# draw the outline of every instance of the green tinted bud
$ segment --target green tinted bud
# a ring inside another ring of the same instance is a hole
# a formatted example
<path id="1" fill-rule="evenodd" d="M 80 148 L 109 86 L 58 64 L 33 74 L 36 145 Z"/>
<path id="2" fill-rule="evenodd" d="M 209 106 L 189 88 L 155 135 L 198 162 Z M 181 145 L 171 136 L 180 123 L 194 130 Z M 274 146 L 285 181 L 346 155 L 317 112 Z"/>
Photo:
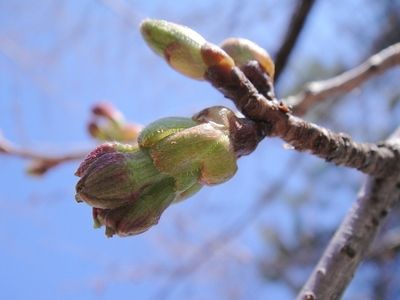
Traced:
<path id="1" fill-rule="evenodd" d="M 221 48 L 232 57 L 235 62 L 236 66 L 241 66 L 245 64 L 251 60 L 257 60 L 260 64 L 271 78 L 273 79 L 275 71 L 275 66 L 268 52 L 253 42 L 249 40 L 241 38 L 229 38 L 222 43 Z"/>
<path id="2" fill-rule="evenodd" d="M 204 79 L 204 75 L 209 67 L 217 65 L 231 67 L 235 66 L 233 60 L 222 50 L 217 46 L 210 44 L 199 34 L 188 27 L 169 22 L 162 20 L 151 20 L 149 19 L 142 22 L 140 30 L 145 40 L 155 53 L 161 56 L 177 71 L 185 75 L 195 79 Z"/>
<path id="3" fill-rule="evenodd" d="M 236 155 L 230 147 L 229 137 L 221 131 L 209 124 L 201 124 L 176 133 L 165 138 L 155 145 L 150 150 L 150 154 L 157 169 L 172 176 L 177 178 L 178 182 L 181 182 L 180 177 L 195 176 L 200 183 L 209 185 L 221 183 L 227 180 L 233 176 L 237 170 L 236 161 Z"/>
<path id="4" fill-rule="evenodd" d="M 76 200 L 83 201 L 94 207 L 108 209 L 115 208 L 136 201 L 148 186 L 166 177 L 158 171 L 154 166 L 151 158 L 147 152 L 136 148 L 130 149 L 130 151 L 122 151 L 127 148 L 120 147 L 116 144 L 113 145 L 105 144 L 94 150 L 81 165 L 77 173 L 82 176 L 76 187 Z M 114 151 L 110 151 L 110 145 Z"/>
<path id="5" fill-rule="evenodd" d="M 190 197 L 198 192 L 203 186 L 201 183 L 195 182 L 185 190 L 183 191 L 178 192 L 178 193 L 175 198 L 174 202 L 176 203 L 184 200 Z"/>
<path id="6" fill-rule="evenodd" d="M 122 113 L 115 108 L 109 103 L 100 103 L 95 105 L 92 109 L 92 120 L 88 124 L 87 128 L 91 136 L 101 141 L 116 141 L 128 143 L 135 143 L 139 134 L 140 130 L 142 129 L 140 125 L 132 124 L 126 122 Z"/>
<path id="7" fill-rule="evenodd" d="M 152 226 L 157 224 L 163 211 L 168 207 L 175 198 L 175 191 L 174 180 L 171 178 L 165 178 L 156 185 L 149 186 L 148 190 L 144 191 L 138 200 L 132 203 L 112 210 L 108 209 L 102 209 L 94 208 L 93 213 L 94 221 L 96 226 L 106 225 L 106 235 L 110 237 L 116 234 L 120 236 L 126 236 L 139 234 L 147 230 Z"/>
<path id="8" fill-rule="evenodd" d="M 138 138 L 138 144 L 142 147 L 147 148 L 152 146 L 162 139 L 172 134 L 183 130 L 197 125 L 197 122 L 189 118 L 177 117 L 166 117 L 168 118 L 163 118 L 156 121 L 150 124 L 143 129 L 140 134 Z"/>
<path id="9" fill-rule="evenodd" d="M 76 188 L 76 200 L 84 201 L 93 207 L 95 226 L 105 225 L 107 235 L 117 234 L 123 236 L 141 233 L 158 222 L 161 214 L 170 203 L 186 199 L 200 190 L 203 185 L 211 185 L 221 183 L 232 177 L 237 169 L 236 160 L 248 150 L 253 137 L 249 132 L 254 132 L 253 122 L 237 117 L 234 112 L 224 107 L 214 107 L 203 110 L 192 118 L 165 118 L 152 123 L 141 132 L 139 139 L 138 148 L 132 145 L 115 143 L 101 145 L 88 155 L 77 170 L 76 175 L 81 177 Z"/>

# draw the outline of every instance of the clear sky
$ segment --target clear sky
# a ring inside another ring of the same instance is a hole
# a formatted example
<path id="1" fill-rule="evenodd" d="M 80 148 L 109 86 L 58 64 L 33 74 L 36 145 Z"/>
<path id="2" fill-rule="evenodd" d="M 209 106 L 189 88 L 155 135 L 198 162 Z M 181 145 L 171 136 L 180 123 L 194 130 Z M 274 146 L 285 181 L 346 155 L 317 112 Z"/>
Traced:
<path id="1" fill-rule="evenodd" d="M 219 232 L 242 220 L 272 183 L 289 168 L 295 154 L 283 148 L 279 140 L 271 139 L 262 143 L 254 154 L 239 161 L 239 173 L 228 183 L 204 190 L 184 203 L 170 207 L 162 217 L 159 225 L 142 235 L 129 238 L 106 238 L 102 230 L 93 230 L 90 207 L 74 202 L 74 189 L 77 179 L 73 174 L 79 162 L 62 165 L 41 178 L 32 178 L 25 173 L 26 160 L 1 156 L 0 191 L 0 278 L 1 298 L 12 299 L 157 299 L 159 294 L 167 295 L 164 286 L 173 283 L 168 299 L 291 299 L 294 295 L 280 284 L 268 283 L 261 278 L 256 262 L 262 256 L 274 252 L 260 237 L 261 227 L 269 227 L 284 235 L 289 243 L 293 240 L 293 211 L 287 209 L 287 200 L 308 182 L 294 165 L 292 176 L 285 183 L 287 190 L 285 204 L 274 201 L 228 243 L 217 251 L 201 246 Z M 216 44 L 230 36 L 241 36 L 254 40 L 274 54 L 279 44 L 293 1 L 131 1 L 115 0 L 83 1 L 17 0 L 0 2 L 0 129 L 3 135 L 15 144 L 45 153 L 65 153 L 76 150 L 90 150 L 96 145 L 85 130 L 91 105 L 100 101 L 110 101 L 133 122 L 145 124 L 164 116 L 188 116 L 210 105 L 233 106 L 208 84 L 186 78 L 171 69 L 145 45 L 137 28 L 143 18 L 160 18 L 188 25 Z M 304 65 L 315 57 L 328 69 L 339 63 L 345 67 L 364 58 L 366 47 L 355 43 L 354 35 L 359 34 L 366 23 L 380 16 L 365 7 L 368 1 L 346 1 L 347 9 L 339 9 L 330 1 L 319 1 L 304 33 L 304 38 L 295 52 L 296 60 L 291 61 L 278 90 L 283 94 L 295 85 Z M 353 171 L 341 171 L 346 182 L 337 181 L 334 195 L 340 200 L 323 208 L 331 214 L 321 216 L 319 207 L 306 212 L 306 226 L 329 226 L 336 223 L 350 203 L 360 181 Z M 297 162 L 305 168 L 323 169 L 325 165 L 317 159 L 308 157 Z M 391 126 L 390 122 L 375 116 L 377 134 Z M 363 34 L 364 45 L 368 45 L 374 33 L 373 29 Z M 190 272 L 196 265 L 198 256 L 203 262 L 199 271 Z M 343 110 L 338 119 L 351 117 Z M 355 24 L 350 31 L 342 29 L 351 24 Z M 173 273 L 182 264 L 186 269 Z"/>

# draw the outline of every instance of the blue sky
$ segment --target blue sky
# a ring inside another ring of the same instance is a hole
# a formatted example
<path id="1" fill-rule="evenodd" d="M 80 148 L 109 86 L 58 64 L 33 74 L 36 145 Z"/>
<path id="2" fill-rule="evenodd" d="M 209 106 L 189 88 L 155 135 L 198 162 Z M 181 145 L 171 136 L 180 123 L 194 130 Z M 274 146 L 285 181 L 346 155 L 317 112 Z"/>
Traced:
<path id="1" fill-rule="evenodd" d="M 0 1 L 0 129 L 3 135 L 15 144 L 45 153 L 63 153 L 94 148 L 95 144 L 85 131 L 91 105 L 99 101 L 110 101 L 123 112 L 128 120 L 144 124 L 165 116 L 189 116 L 205 107 L 215 105 L 233 106 L 208 84 L 186 78 L 171 69 L 145 45 L 138 30 L 139 22 L 146 17 L 167 19 L 190 26 L 215 44 L 230 36 L 241 36 L 254 40 L 274 54 L 282 36 L 292 1 L 214 1 L 58 1 L 40 0 L 36 1 Z M 93 230 L 90 207 L 74 202 L 74 189 L 77 179 L 73 174 L 79 162 L 62 165 L 40 178 L 32 178 L 25 173 L 26 161 L 16 158 L 0 156 L 2 166 L 0 198 L 0 286 L 5 299 L 114 299 L 118 297 L 133 299 L 152 299 L 163 286 L 172 270 L 193 257 L 206 241 L 238 221 L 261 197 L 269 185 L 288 169 L 287 165 L 294 153 L 283 149 L 281 140 L 271 139 L 263 142 L 253 154 L 240 160 L 238 174 L 228 183 L 203 190 L 194 197 L 167 210 L 159 225 L 142 235 L 129 238 L 105 238 L 102 230 Z M 256 264 L 258 257 L 274 251 L 259 238 L 260 225 L 274 228 L 292 242 L 294 220 L 286 202 L 273 201 L 266 210 L 231 242 L 206 261 L 199 270 L 186 278 L 179 275 L 168 299 L 218 299 L 236 295 L 238 299 L 264 299 L 267 295 L 277 299 L 290 299 L 294 296 L 281 284 L 267 284 L 260 276 Z M 335 10 L 331 1 L 319 1 L 305 31 L 303 39 L 297 48 L 279 87 L 282 93 L 293 86 L 305 62 L 317 55 L 327 68 L 339 63 L 345 66 L 362 58 L 365 47 L 354 44 L 354 36 L 367 21 L 378 17 L 364 7 L 367 1 L 356 0 L 346 2 L 349 8 Z M 338 181 L 336 191 L 337 203 L 327 205 L 330 215 L 320 215 L 320 208 L 308 211 L 307 226 L 329 226 L 337 223 L 352 200 L 361 177 L 351 171 L 341 170 L 345 182 Z M 288 199 L 308 182 L 297 169 L 324 169 L 325 163 L 308 156 L 293 167 L 293 176 L 285 182 Z M 375 117 L 378 122 L 377 134 L 393 125 L 389 121 Z M 353 31 L 345 31 L 335 25 L 339 20 L 344 28 L 354 22 Z M 365 35 L 366 46 L 374 34 L 373 30 Z M 326 174 L 328 183 L 336 177 Z M 352 118 L 338 108 L 344 118 Z M 349 106 L 357 107 L 357 100 Z"/>

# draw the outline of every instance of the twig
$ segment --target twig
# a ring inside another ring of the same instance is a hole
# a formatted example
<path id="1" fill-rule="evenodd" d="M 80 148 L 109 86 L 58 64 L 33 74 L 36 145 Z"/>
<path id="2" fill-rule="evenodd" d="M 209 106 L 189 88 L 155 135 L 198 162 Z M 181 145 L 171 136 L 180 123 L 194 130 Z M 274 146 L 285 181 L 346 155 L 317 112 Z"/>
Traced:
<path id="1" fill-rule="evenodd" d="M 325 80 L 312 82 L 306 85 L 305 90 L 296 95 L 291 96 L 284 100 L 293 107 L 293 113 L 297 115 L 301 115 L 303 114 L 318 101 L 326 98 L 339 95 L 348 92 L 357 87 L 370 78 L 383 72 L 395 66 L 400 65 L 400 43 L 396 43 L 372 56 L 360 65 L 335 77 Z"/>
<path id="2" fill-rule="evenodd" d="M 382 178 L 376 177 L 369 177 L 361 190 L 357 200 L 346 216 L 321 258 L 318 264 L 297 297 L 298 300 L 331 299 L 339 299 L 352 278 L 359 264 L 367 253 L 368 249 L 374 238 L 380 225 L 392 208 L 395 203 L 400 200 L 400 175 L 399 173 L 394 176 Z M 400 145 L 400 128 L 389 139 L 387 142 Z"/>
<path id="3" fill-rule="evenodd" d="M 227 97 L 232 100 L 241 112 L 250 119 L 257 122 L 262 136 L 278 136 L 299 151 L 307 151 L 335 164 L 357 169 L 367 174 L 375 176 L 383 176 L 393 174 L 400 170 L 400 147 L 383 144 L 356 143 L 347 135 L 340 133 L 336 133 L 291 115 L 288 106 L 276 100 L 269 101 L 258 91 L 241 70 L 235 67 L 229 70 L 213 67 L 206 72 L 206 79 Z"/>
<path id="4" fill-rule="evenodd" d="M 316 0 L 299 0 L 295 8 L 291 17 L 291 21 L 289 25 L 283 42 L 276 55 L 275 60 L 275 81 L 277 82 L 284 69 L 291 54 L 294 48 L 307 19 L 314 4 Z"/>
<path id="5" fill-rule="evenodd" d="M 72 153 L 57 156 L 53 155 L 50 156 L 27 149 L 16 147 L 6 140 L 0 135 L 0 154 L 8 155 L 25 159 L 32 161 L 28 168 L 28 172 L 33 175 L 42 175 L 49 170 L 54 167 L 62 163 L 76 160 L 80 160 L 84 158 L 89 151 Z"/>

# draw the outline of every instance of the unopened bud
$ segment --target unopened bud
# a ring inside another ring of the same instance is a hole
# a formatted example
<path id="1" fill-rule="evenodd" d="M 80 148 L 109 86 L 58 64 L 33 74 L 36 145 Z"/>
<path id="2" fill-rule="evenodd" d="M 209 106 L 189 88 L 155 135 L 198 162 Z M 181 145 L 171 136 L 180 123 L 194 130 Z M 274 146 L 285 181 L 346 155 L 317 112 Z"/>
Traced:
<path id="1" fill-rule="evenodd" d="M 141 27 L 141 32 L 145 40 L 152 49 L 159 55 L 165 58 L 168 63 L 177 71 L 185 75 L 195 79 L 204 79 L 204 76 L 209 67 L 215 66 L 228 67 L 230 68 L 234 66 L 233 60 L 221 49 L 217 46 L 207 42 L 202 36 L 188 27 L 169 22 L 162 20 L 151 20 L 149 19 L 142 22 Z"/>
<path id="2" fill-rule="evenodd" d="M 157 224 L 163 211 L 171 204 L 175 197 L 175 189 L 174 180 L 171 178 L 165 178 L 165 179 L 150 187 L 134 202 L 127 205 L 112 210 L 95 208 L 93 210 L 93 214 L 95 225 L 99 226 L 104 225 L 106 226 L 106 235 L 110 237 L 116 234 L 120 236 L 126 236 L 139 234 L 147 230 L 152 226 Z"/>
<path id="3" fill-rule="evenodd" d="M 162 177 L 159 172 L 154 166 L 151 158 L 146 152 L 141 151 L 137 148 L 133 148 L 129 151 L 122 151 L 118 148 L 118 144 L 107 144 L 99 147 L 89 154 L 85 161 L 81 165 L 76 174 L 82 176 L 76 187 L 76 200 L 83 201 L 94 207 L 106 209 L 112 209 L 136 201 L 147 187 Z M 110 152 L 110 147 L 115 150 Z"/>
<path id="4" fill-rule="evenodd" d="M 111 121 L 117 122 L 123 120 L 123 116 L 120 111 L 117 110 L 112 104 L 104 102 L 100 103 L 98 103 L 93 106 L 92 111 L 93 115 L 103 117 Z"/>
<path id="5" fill-rule="evenodd" d="M 224 107 L 212 107 L 197 114 L 192 118 L 165 118 L 154 122 L 142 130 L 138 139 L 138 146 L 115 143 L 101 145 L 88 155 L 76 172 L 80 179 L 76 187 L 76 199 L 80 202 L 84 201 L 93 207 L 94 222 L 98 226 L 106 225 L 106 233 L 109 237 L 115 234 L 123 236 L 141 233 L 157 223 L 162 213 L 172 202 L 184 199 L 198 192 L 203 185 L 212 185 L 224 182 L 232 177 L 237 169 L 236 159 L 247 151 L 253 142 L 251 132 L 254 128 L 251 122 L 239 117 L 232 111 Z"/>
<path id="6" fill-rule="evenodd" d="M 236 66 L 241 66 L 245 64 L 251 60 L 257 60 L 260 64 L 265 70 L 269 76 L 273 79 L 275 71 L 275 66 L 268 52 L 253 42 L 249 40 L 241 38 L 229 38 L 222 43 L 221 48 L 232 57 L 235 62 Z"/>

